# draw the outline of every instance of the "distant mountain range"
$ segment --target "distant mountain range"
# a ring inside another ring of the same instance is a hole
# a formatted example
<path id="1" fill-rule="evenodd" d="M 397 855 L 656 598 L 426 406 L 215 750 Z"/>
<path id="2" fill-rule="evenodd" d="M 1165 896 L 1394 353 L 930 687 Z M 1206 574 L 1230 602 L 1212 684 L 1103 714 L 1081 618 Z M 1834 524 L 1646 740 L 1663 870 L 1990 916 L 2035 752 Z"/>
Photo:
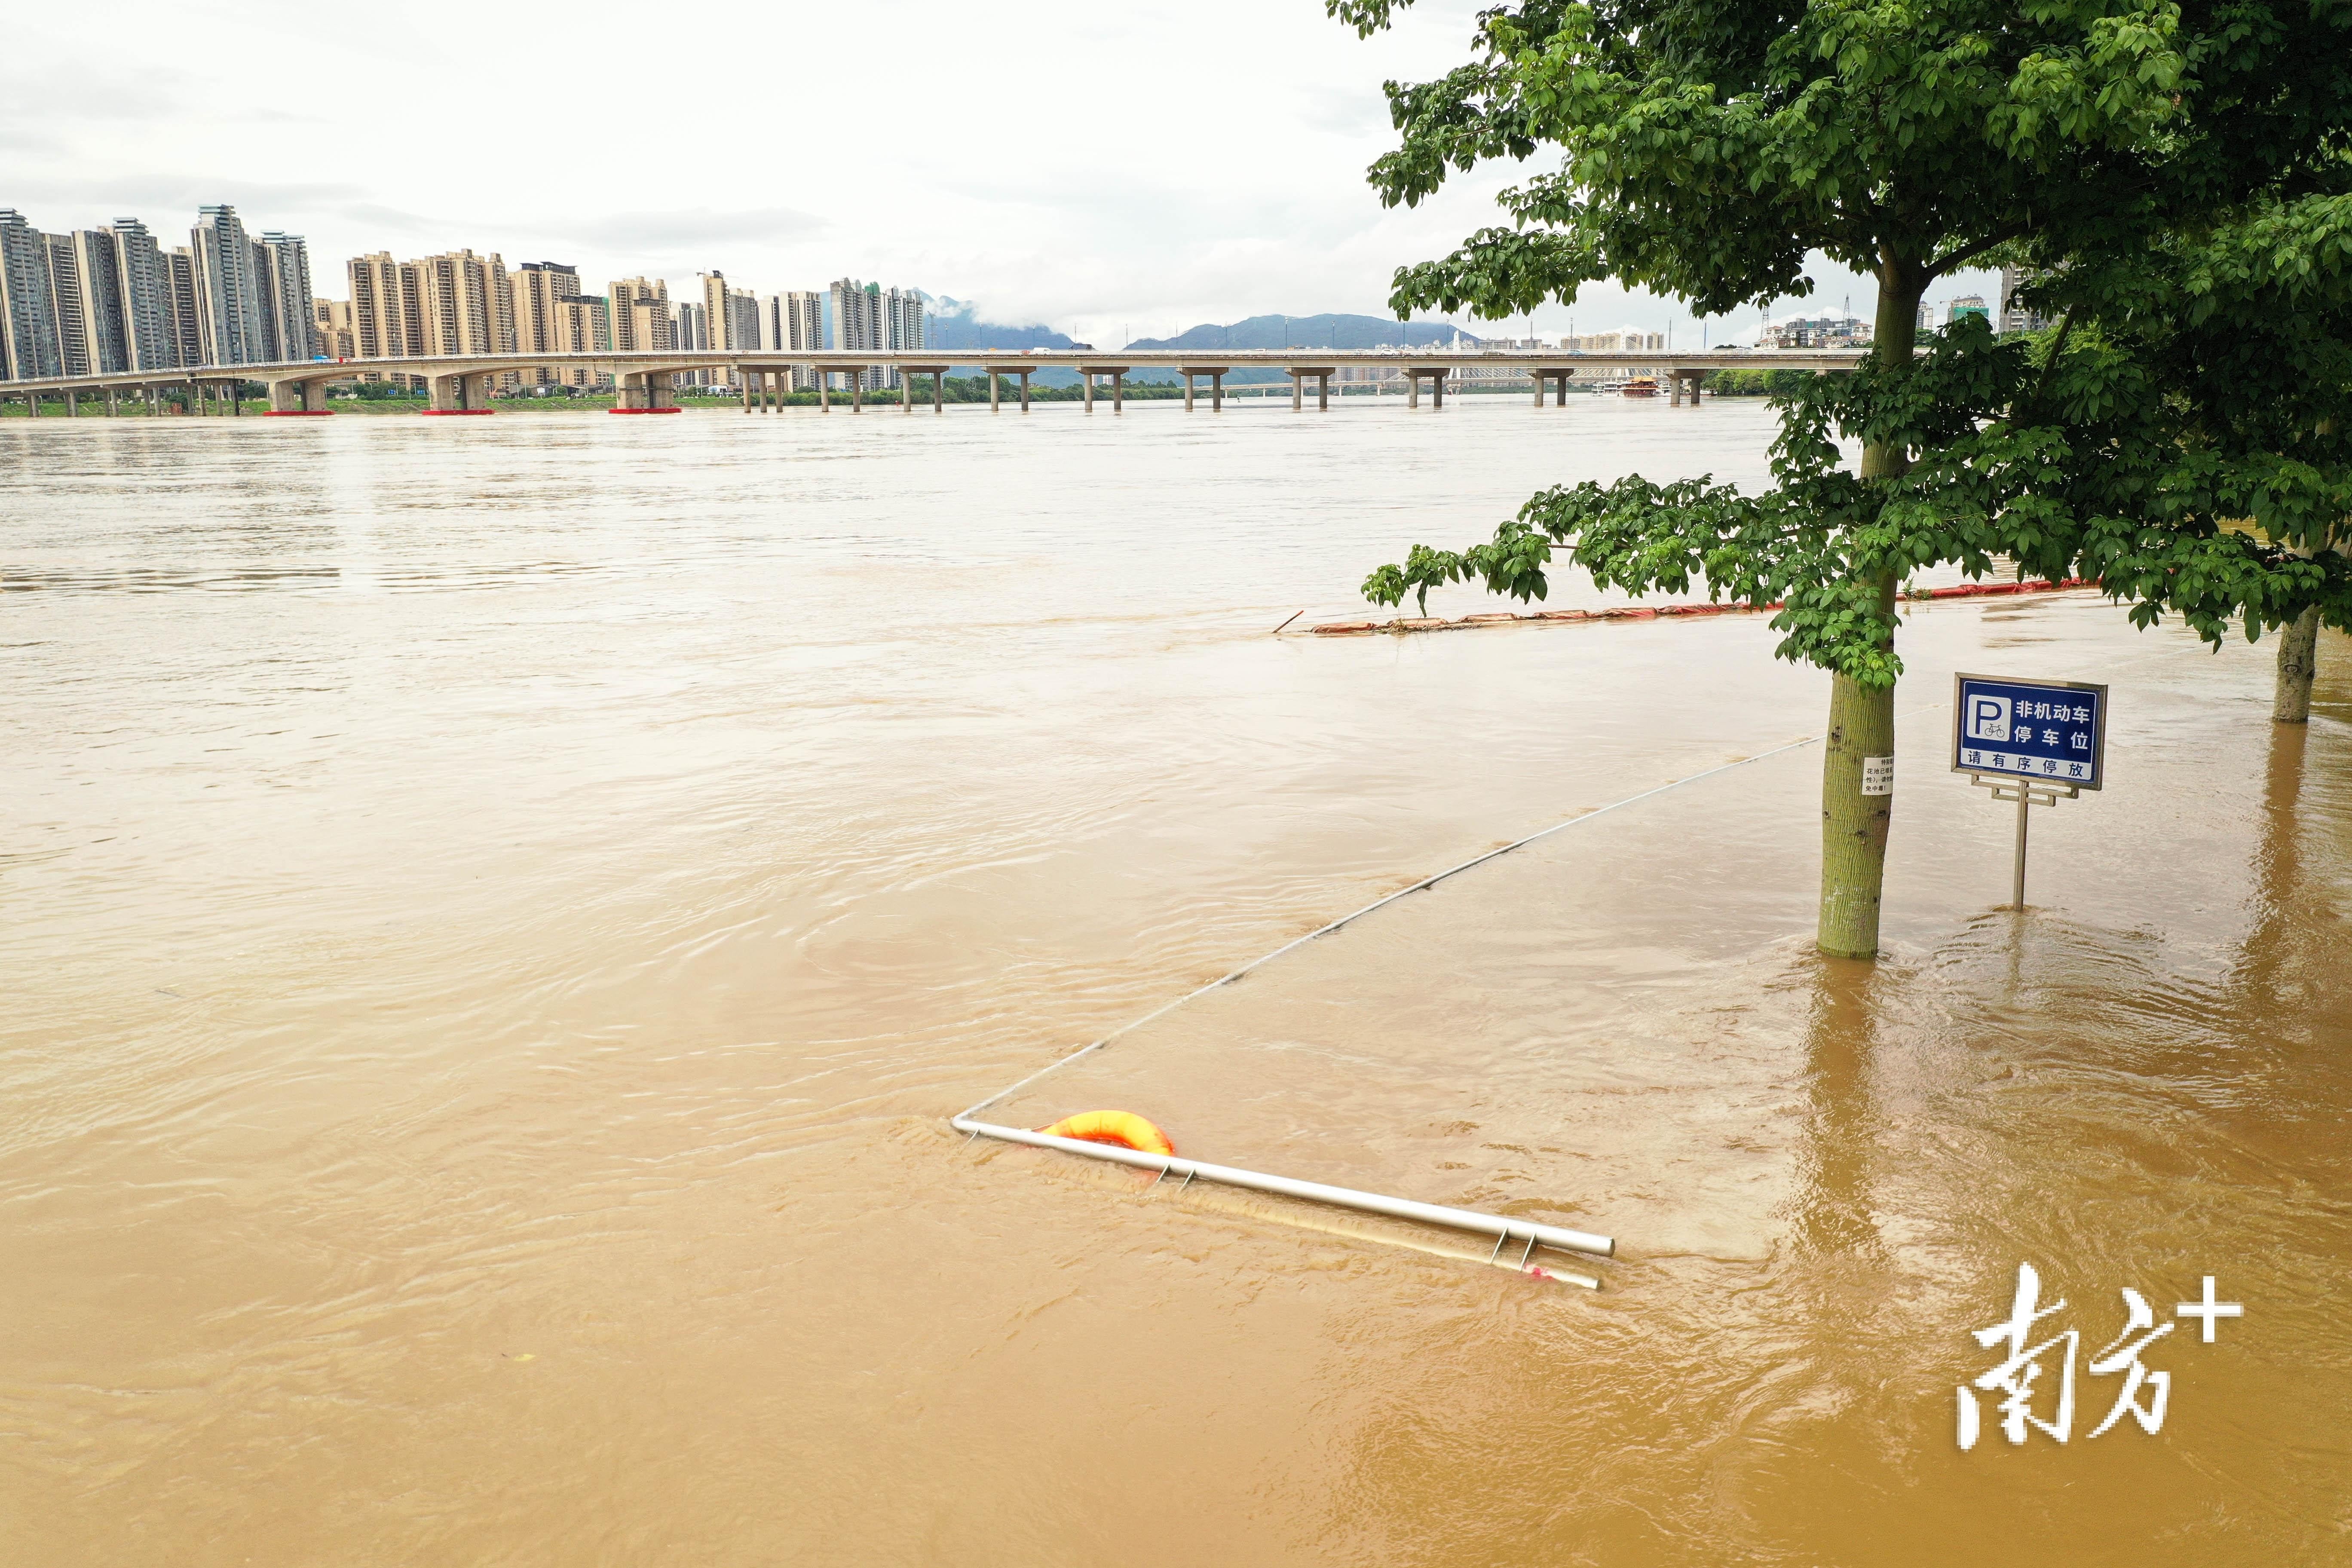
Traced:
<path id="1" fill-rule="evenodd" d="M 1030 348 L 1069 349 L 1074 340 L 1040 325 L 1019 326 L 978 321 L 973 315 L 972 304 L 940 296 L 933 300 L 925 345 L 950 351 L 988 349 L 1016 351 Z"/>
<path id="2" fill-rule="evenodd" d="M 1237 350 L 1281 350 L 1288 348 L 1370 349 L 1384 346 L 1419 347 L 1451 342 L 1457 336 L 1467 345 L 1481 340 L 1451 325 L 1438 322 L 1401 322 L 1391 319 L 1362 315 L 1328 313 L 1311 316 L 1259 315 L 1235 323 L 1198 325 L 1173 338 L 1137 340 L 1127 346 L 1137 349 L 1171 349 L 1205 352 Z"/>
<path id="3" fill-rule="evenodd" d="M 1109 353 L 1118 347 L 1214 353 L 1237 350 L 1281 350 L 1286 348 L 1370 349 L 1384 346 L 1428 346 L 1455 340 L 1473 345 L 1481 340 L 1443 322 L 1404 322 L 1368 315 L 1328 313 L 1311 316 L 1262 315 L 1232 323 L 1198 325 L 1173 338 L 1137 340 L 1126 345 L 1097 345 Z M 1012 325 L 977 320 L 971 303 L 940 296 L 933 300 L 926 345 L 950 353 L 987 349 L 1015 351 L 1034 348 L 1068 350 L 1075 340 L 1040 325 Z M 1239 372 L 1232 380 L 1281 379 L 1279 373 Z M 1043 372 L 1039 380 L 1059 383 L 1076 379 L 1070 372 Z"/>

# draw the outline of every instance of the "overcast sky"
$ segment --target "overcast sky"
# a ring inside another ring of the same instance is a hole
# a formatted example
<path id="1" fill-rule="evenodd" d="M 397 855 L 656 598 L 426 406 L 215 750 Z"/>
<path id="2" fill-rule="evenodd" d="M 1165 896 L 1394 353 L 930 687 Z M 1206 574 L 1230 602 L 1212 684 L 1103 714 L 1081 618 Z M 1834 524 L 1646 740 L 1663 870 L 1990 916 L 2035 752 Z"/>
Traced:
<path id="1" fill-rule="evenodd" d="M 576 264 L 591 286 L 641 273 L 685 283 L 711 268 L 758 291 L 822 287 L 844 274 L 974 301 L 989 320 L 1044 323 L 1103 344 L 1257 314 L 1381 313 L 1394 267 L 1438 255 L 1486 222 L 1512 169 L 1479 170 L 1416 210 L 1383 211 L 1362 174 L 1391 142 L 1381 83 L 1433 77 L 1465 59 L 1473 3 L 1424 0 L 1395 31 L 1365 43 L 1324 16 L 1320 0 L 709 1 L 681 8 L 631 5 L 360 6 L 89 0 L 79 6 L 14 7 L 0 60 L 0 201 L 52 232 L 137 216 L 159 232 L 185 230 L 200 203 L 233 202 L 249 227 L 305 234 L 320 294 L 346 296 L 345 259 L 382 248 L 404 258 L 459 247 Z M 1537 313 L 1539 331 L 1674 328 L 1678 346 L 1699 339 L 1685 307 L 1607 289 Z M 1872 287 L 1824 265 L 1814 300 L 1773 313 L 1870 308 Z M 1713 324 L 1712 341 L 1752 342 L 1757 315 Z M 1986 286 L 1969 277 L 1930 290 L 1933 300 Z"/>

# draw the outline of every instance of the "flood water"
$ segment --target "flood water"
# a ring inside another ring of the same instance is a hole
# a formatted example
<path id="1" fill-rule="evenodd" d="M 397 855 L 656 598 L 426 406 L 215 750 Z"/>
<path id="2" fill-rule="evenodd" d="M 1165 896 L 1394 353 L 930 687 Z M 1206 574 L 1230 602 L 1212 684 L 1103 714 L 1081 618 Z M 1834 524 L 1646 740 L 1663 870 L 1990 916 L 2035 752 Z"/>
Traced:
<path id="1" fill-rule="evenodd" d="M 2273 648 L 2135 631 L 2095 595 L 1933 605 L 1909 621 L 1885 961 L 1872 969 L 1812 954 L 1819 749 L 1826 678 L 1775 662 L 1762 616 L 1328 639 L 1268 635 L 1284 617 L 1360 615 L 1353 584 L 1411 542 L 1466 543 L 1542 484 L 1627 472 L 1760 479 L 1770 416 L 1760 405 L 1459 399 L 1447 407 L 920 413 L 0 424 L 7 993 L 0 1022 L 0 1564 L 992 1563 L 1710 1564 L 2330 1563 L 2351 1556 L 2352 648 L 2330 637 L 2308 732 L 2268 722 Z M 1681 779 L 1284 955 L 990 1109 L 1027 1126 L 1098 1106 L 1145 1113 L 1194 1156 L 1608 1233 L 1597 1295 L 1492 1268 L 1466 1240 L 957 1137 L 945 1117 L 1297 934 L 1474 853 Z M 2012 815 L 1943 768 L 1954 669 L 2108 682 L 2110 788 L 2037 815 L 2027 913 L 2007 911 Z M 1969 1334 L 2005 1319 L 2021 1261 L 2081 1342 L 2072 1440 L 1954 1442 L 1955 1388 L 1999 1361 Z M 2175 1329 L 2141 1357 L 2170 1378 L 2161 1430 L 2105 1420 L 2124 1380 L 2086 1369 L 2125 1326 L 2127 1286 Z M 2239 1319 L 2175 1319 L 2210 1273 Z"/>

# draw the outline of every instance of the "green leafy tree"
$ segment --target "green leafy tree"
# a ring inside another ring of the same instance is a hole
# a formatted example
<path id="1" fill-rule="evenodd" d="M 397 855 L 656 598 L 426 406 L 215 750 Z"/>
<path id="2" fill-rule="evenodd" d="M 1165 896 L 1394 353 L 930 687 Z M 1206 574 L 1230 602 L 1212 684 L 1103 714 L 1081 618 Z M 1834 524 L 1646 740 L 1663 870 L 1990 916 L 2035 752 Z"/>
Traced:
<path id="1" fill-rule="evenodd" d="M 1475 58 L 1434 82 L 1387 88 L 1401 145 L 1372 166 L 1384 202 L 1417 203 L 1456 171 L 1556 147 L 1560 163 L 1503 195 L 1513 225 L 1482 230 L 1447 258 L 1399 269 L 1391 303 L 1507 318 L 1605 279 L 1686 300 L 1703 315 L 1810 291 L 1805 263 L 1816 252 L 1877 279 L 1874 354 L 1853 375 L 1819 378 L 1785 398 L 1771 490 L 1752 497 L 1704 479 L 1660 485 L 1638 478 L 1547 490 L 1462 561 L 1491 591 L 1540 598 L 1555 546 L 1604 585 L 1781 602 L 1780 656 L 1819 665 L 1832 677 L 1824 770 L 1819 946 L 1835 956 L 1875 953 L 1891 797 L 1861 794 L 1864 758 L 1893 755 L 1897 587 L 1911 572 L 1948 563 L 1982 574 L 1996 552 L 2062 576 L 2080 556 L 2084 521 L 2067 498 L 2098 466 L 2055 431 L 2043 400 L 2065 394 L 2022 343 L 1996 343 L 1982 322 L 1964 322 L 1915 353 L 1916 307 L 1934 279 L 2011 256 L 2058 269 L 2080 254 L 2116 255 L 2272 187 L 2323 153 L 2341 68 L 2345 7 L 2246 3 L 2227 8 L 1973 0 L 1799 0 L 1762 6 L 1712 0 L 1525 0 L 1480 14 Z M 1326 0 L 1330 12 L 1369 34 L 1410 0 Z M 1858 468 L 1843 465 L 1839 441 L 1860 443 Z"/>
<path id="2" fill-rule="evenodd" d="M 1415 543 L 1402 567 L 1392 563 L 1379 567 L 1366 581 L 1362 592 L 1373 601 L 1393 605 L 1399 604 L 1408 591 L 1416 595 L 1421 617 L 1427 618 L 1426 594 L 1431 587 L 1459 580 L 1465 572 L 1462 555 Z"/>
<path id="3" fill-rule="evenodd" d="M 2053 416 L 2076 458 L 2070 501 L 2087 509 L 2084 558 L 2143 625 L 2171 610 L 2215 644 L 2235 621 L 2250 640 L 2281 630 L 2274 719 L 2291 724 L 2307 721 L 2319 626 L 2352 629 L 2352 162 L 2340 158 L 2302 172 L 2295 184 L 2320 186 L 2295 195 L 2273 192 L 2208 224 L 2146 246 L 2088 257 L 2031 285 L 2031 295 L 2063 320 L 2052 363 Z"/>

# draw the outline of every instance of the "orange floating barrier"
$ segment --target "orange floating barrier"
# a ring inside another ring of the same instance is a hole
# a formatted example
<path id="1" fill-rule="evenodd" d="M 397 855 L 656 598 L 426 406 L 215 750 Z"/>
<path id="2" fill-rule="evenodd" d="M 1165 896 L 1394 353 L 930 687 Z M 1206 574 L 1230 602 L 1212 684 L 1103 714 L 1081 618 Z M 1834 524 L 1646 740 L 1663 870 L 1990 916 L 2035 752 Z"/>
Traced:
<path id="1" fill-rule="evenodd" d="M 1096 1110 L 1072 1115 L 1038 1131 L 1047 1135 L 1124 1147 L 1152 1154 L 1172 1156 L 1175 1152 L 1171 1142 L 1157 1125 L 1139 1115 L 1121 1110 Z"/>

